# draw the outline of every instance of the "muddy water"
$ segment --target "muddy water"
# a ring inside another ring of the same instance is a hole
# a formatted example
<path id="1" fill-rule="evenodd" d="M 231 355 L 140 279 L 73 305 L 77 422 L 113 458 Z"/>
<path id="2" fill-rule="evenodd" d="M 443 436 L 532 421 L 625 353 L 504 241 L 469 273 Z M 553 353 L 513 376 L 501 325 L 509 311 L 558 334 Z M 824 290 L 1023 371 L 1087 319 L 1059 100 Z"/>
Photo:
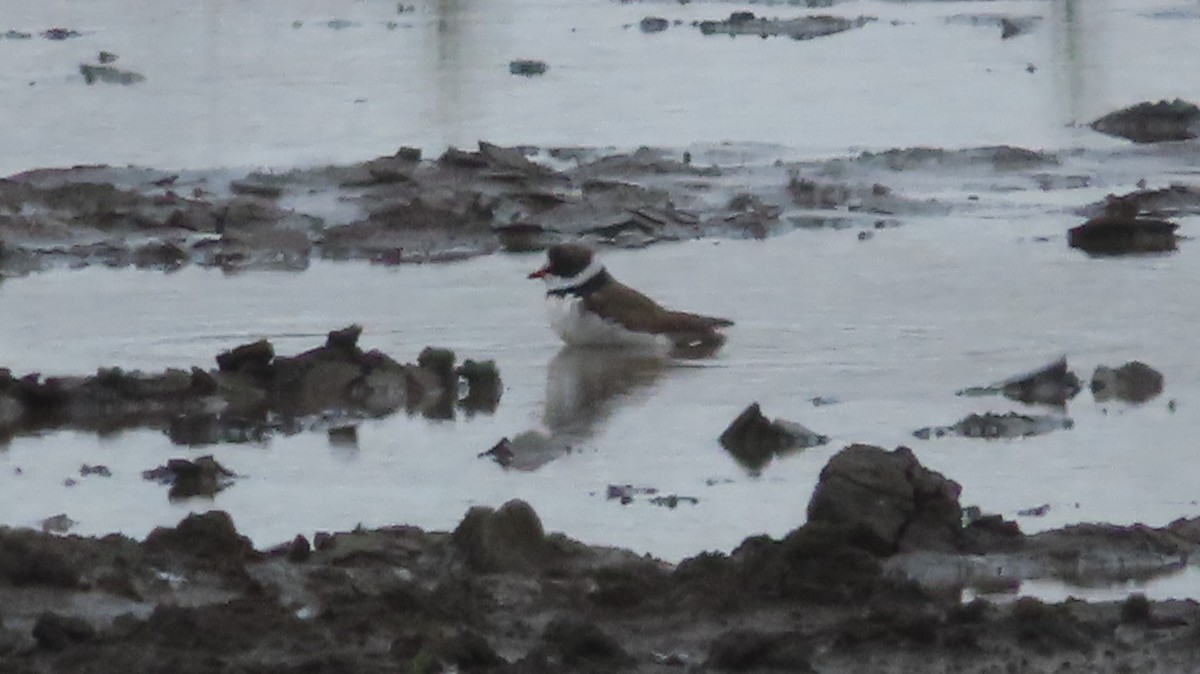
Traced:
<path id="1" fill-rule="evenodd" d="M 150 431 L 103 437 L 72 433 L 15 439 L 0 455 L 0 509 L 7 523 L 28 525 L 65 511 L 85 534 L 119 530 L 139 536 L 192 508 L 223 507 L 260 544 L 278 543 L 299 531 L 404 522 L 430 527 L 452 527 L 468 506 L 525 497 L 549 526 L 591 542 L 619 544 L 674 559 L 708 548 L 728 548 L 752 533 L 783 534 L 800 522 L 819 469 L 835 450 L 854 441 L 913 446 L 922 461 L 962 482 L 965 502 L 1014 518 L 1020 509 L 1049 503 L 1048 515 L 1018 519 L 1029 532 L 1082 520 L 1163 524 L 1176 517 L 1200 514 L 1194 456 L 1200 381 L 1191 349 L 1200 276 L 1187 248 L 1173 256 L 1098 261 L 1032 237 L 1057 231 L 1057 217 L 997 225 L 955 219 L 887 230 L 862 243 L 851 232 L 801 231 L 767 241 L 694 242 L 606 255 L 611 272 L 670 304 L 732 317 L 739 321 L 726 348 L 715 359 L 645 365 L 613 353 L 564 353 L 542 317 L 542 289 L 523 276 L 538 260 L 530 255 L 497 256 L 451 265 L 393 268 L 323 263 L 302 274 L 257 273 L 229 277 L 195 269 L 168 275 L 92 269 L 6 281 L 0 294 L 0 346 L 16 371 L 83 372 L 114 363 L 148 369 L 204 363 L 216 351 L 259 336 L 270 337 L 285 354 L 312 346 L 331 327 L 357 321 L 365 326 L 364 345 L 410 357 L 426 344 L 450 345 L 465 357 L 496 358 L 506 385 L 497 414 L 445 422 L 400 416 L 364 423 L 356 447 L 332 444 L 319 432 L 275 438 L 263 444 L 187 450 Z M 916 439 L 909 434 L 918 427 L 952 422 L 969 412 L 1016 410 L 1004 400 L 954 397 L 961 387 L 1000 379 L 1063 353 L 1085 378 L 1094 366 L 1141 358 L 1167 374 L 1165 396 L 1140 406 L 1097 405 L 1086 391 L 1069 405 L 1076 428 L 1024 440 Z M 737 464 L 715 441 L 724 426 L 750 401 L 759 401 L 768 415 L 794 419 L 834 438 L 828 446 L 777 459 L 756 476 Z M 210 452 L 244 478 L 213 501 L 169 505 L 164 488 L 140 480 L 140 472 L 173 457 Z M 548 432 L 571 428 L 572 451 L 532 471 L 506 470 L 476 455 L 500 439 L 532 429 Z M 608 484 L 630 484 L 701 500 L 669 510 L 640 498 L 625 507 L 604 497 Z M 80 463 L 105 463 L 115 475 L 78 479 Z M 574 408 L 563 390 L 591 398 Z M 809 400 L 820 395 L 838 402 L 814 407 Z"/>
<path id="2" fill-rule="evenodd" d="M 1052 3 L 1002 1 L 941 3 L 841 2 L 821 12 L 879 18 L 860 29 L 813 41 L 703 36 L 691 21 L 725 18 L 741 4 L 527 0 L 435 0 L 401 3 L 415 11 L 398 13 L 395 0 L 289 2 L 285 8 L 235 0 L 192 2 L 23 0 L 6 4 L 0 28 L 35 33 L 30 40 L 0 39 L 0 91 L 5 101 L 0 175 L 32 167 L 93 163 L 141 163 L 167 169 L 260 166 L 366 159 L 408 143 L 436 152 L 446 145 L 472 145 L 479 139 L 505 144 L 683 147 L 696 142 L 769 142 L 807 155 L 914 145 L 961 147 L 1002 143 L 1043 147 L 1110 144 L 1104 138 L 1068 124 L 1086 123 L 1114 109 L 1152 98 L 1200 98 L 1200 84 L 1188 68 L 1200 58 L 1200 23 L 1181 0 L 1064 0 Z M 119 55 L 115 66 L 143 74 L 147 80 L 131 86 L 84 84 L 78 65 L 95 62 L 100 49 Z M 978 16 L 1042 17 L 1029 33 L 1001 41 L 999 26 Z M 540 78 L 515 77 L 506 66 L 515 58 L 542 58 L 551 68 Z M 647 14 L 682 22 L 660 34 L 644 35 L 636 25 Z M 53 25 L 74 29 L 82 35 L 62 42 L 35 35 Z M 766 16 L 798 16 L 799 8 L 764 3 L 751 8 Z"/>

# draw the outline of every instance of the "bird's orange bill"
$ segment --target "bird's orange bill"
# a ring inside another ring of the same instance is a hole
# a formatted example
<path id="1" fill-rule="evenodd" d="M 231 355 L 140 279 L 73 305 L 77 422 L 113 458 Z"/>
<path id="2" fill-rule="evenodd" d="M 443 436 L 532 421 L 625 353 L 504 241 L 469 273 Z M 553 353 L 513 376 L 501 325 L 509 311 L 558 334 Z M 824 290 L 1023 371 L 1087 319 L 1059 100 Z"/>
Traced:
<path id="1" fill-rule="evenodd" d="M 530 273 L 527 278 L 530 279 L 539 279 L 544 277 L 548 274 L 550 270 L 549 265 L 546 265 L 533 272 Z"/>

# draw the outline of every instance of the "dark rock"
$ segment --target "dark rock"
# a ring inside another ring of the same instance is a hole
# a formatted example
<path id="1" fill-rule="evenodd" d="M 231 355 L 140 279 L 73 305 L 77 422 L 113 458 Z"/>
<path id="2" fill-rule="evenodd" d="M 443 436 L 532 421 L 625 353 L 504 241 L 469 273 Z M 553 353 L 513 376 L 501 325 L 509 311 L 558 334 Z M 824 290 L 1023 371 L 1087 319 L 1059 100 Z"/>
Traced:
<path id="1" fill-rule="evenodd" d="M 1150 623 L 1152 616 L 1152 607 L 1151 603 L 1143 593 L 1135 593 L 1130 595 L 1122 604 L 1120 614 L 1122 623 L 1128 623 L 1143 624 Z"/>
<path id="2" fill-rule="evenodd" d="M 195 461 L 184 459 L 170 459 L 166 465 L 143 472 L 143 479 L 155 481 L 170 485 L 169 497 L 171 500 L 184 499 L 199 496 L 213 498 L 218 492 L 231 485 L 237 475 L 220 464 L 210 455 L 198 457 Z"/>
<path id="3" fill-rule="evenodd" d="M 455 359 L 455 353 L 449 349 L 426 346 L 418 356 L 417 363 L 420 368 L 430 371 L 448 387 L 452 385 L 456 377 L 454 369 Z"/>
<path id="4" fill-rule="evenodd" d="M 550 561 L 544 532 L 540 519 L 534 511 L 525 501 L 511 500 L 496 510 L 482 506 L 472 507 L 452 534 L 452 541 L 473 568 L 484 572 L 537 570 Z"/>
<path id="5" fill-rule="evenodd" d="M 815 433 L 799 424 L 781 419 L 770 421 L 762 414 L 758 403 L 751 403 L 724 431 L 719 438 L 720 444 L 741 463 L 752 470 L 759 470 L 770 462 L 773 457 L 793 450 L 820 445 L 828 442 L 829 437 Z"/>
<path id="6" fill-rule="evenodd" d="M 313 545 L 314 549 L 318 551 L 325 551 L 330 550 L 336 547 L 336 537 L 329 532 L 319 531 L 314 534 Z"/>
<path id="7" fill-rule="evenodd" d="M 49 612 L 44 612 L 38 618 L 32 632 L 34 638 L 41 648 L 50 651 L 62 651 L 74 644 L 91 640 L 96 636 L 96 630 L 91 624 L 82 618 L 71 616 L 63 616 Z"/>
<path id="8" fill-rule="evenodd" d="M 304 536 L 298 534 L 288 546 L 287 553 L 287 559 L 292 562 L 297 563 L 302 563 L 311 559 L 312 551 L 308 539 Z"/>
<path id="9" fill-rule="evenodd" d="M 563 665 L 570 667 L 582 665 L 597 665 L 616 666 L 633 664 L 633 659 L 622 647 L 618 641 L 598 627 L 595 623 L 573 616 L 563 616 L 552 620 L 543 631 L 541 638 L 544 647 Z"/>
<path id="10" fill-rule="evenodd" d="M 115 54 L 111 52 L 105 51 L 100 51 L 98 55 L 98 59 L 99 63 L 104 64 L 109 64 L 115 62 L 119 57 Z"/>
<path id="11" fill-rule="evenodd" d="M 808 522 L 834 525 L 860 527 L 870 532 L 882 545 L 894 550 L 953 550 L 961 538 L 962 511 L 958 499 L 961 489 L 959 484 L 922 466 L 910 449 L 902 447 L 890 452 L 877 447 L 859 444 L 847 447 L 834 456 L 821 471 L 817 486 L 808 505 Z"/>
<path id="12" fill-rule="evenodd" d="M 102 477 L 112 477 L 112 472 L 106 465 L 96 465 L 82 464 L 79 471 L 81 477 L 87 477 L 91 475 L 96 475 Z"/>
<path id="13" fill-rule="evenodd" d="M 1082 388 L 1079 378 L 1068 369 L 1066 357 L 1064 356 L 1053 363 L 1028 373 L 1017 375 L 998 383 L 983 387 L 972 387 L 958 391 L 956 395 L 980 395 L 998 392 L 1010 399 L 1028 403 L 1037 403 L 1061 406 L 1076 395 Z"/>
<path id="14" fill-rule="evenodd" d="M 41 586 L 63 588 L 76 588 L 81 579 L 81 571 L 76 560 L 67 557 L 59 547 L 54 545 L 52 540 L 37 537 L 33 532 L 0 528 L 0 581 L 17 587 L 30 586 Z"/>
<path id="15" fill-rule="evenodd" d="M 742 629 L 736 629 L 721 634 L 711 646 L 704 666 L 720 670 L 739 672 L 765 669 L 792 672 L 815 672 L 811 663 L 812 648 L 803 634 L 771 634 Z"/>
<path id="16" fill-rule="evenodd" d="M 646 17 L 641 20 L 639 26 L 641 31 L 645 33 L 655 33 L 665 31 L 670 25 L 667 19 L 659 17 Z"/>
<path id="17" fill-rule="evenodd" d="M 327 438 L 331 446 L 353 449 L 358 447 L 358 435 L 357 431 L 358 427 L 353 425 L 332 427 L 327 432 Z"/>
<path id="18" fill-rule="evenodd" d="M 1161 394 L 1164 386 L 1164 376 L 1153 368 L 1139 361 L 1131 361 L 1115 369 L 1104 366 L 1098 366 L 1093 374 L 1090 385 L 1094 397 L 1099 403 L 1115 399 L 1128 402 L 1139 403 L 1145 402 Z"/>
<path id="19" fill-rule="evenodd" d="M 245 344 L 228 351 L 220 353 L 216 359 L 220 372 L 243 372 L 254 374 L 264 372 L 275 354 L 273 345 L 265 339 L 256 342 Z"/>
<path id="20" fill-rule="evenodd" d="M 493 360 L 481 361 L 466 359 L 454 372 L 467 383 L 467 392 L 465 396 L 459 400 L 459 405 L 470 413 L 477 412 L 494 412 L 498 405 L 503 392 L 503 388 L 498 369 Z"/>
<path id="21" fill-rule="evenodd" d="M 1162 219 L 1139 216 L 1140 205 L 1134 200 L 1111 199 L 1106 205 L 1104 213 L 1092 218 L 1068 231 L 1068 245 L 1096 255 L 1114 255 L 1134 253 L 1163 252 L 1175 250 L 1177 246 L 1176 230 L 1179 225 Z"/>
<path id="22" fill-rule="evenodd" d="M 548 66 L 544 61 L 529 59 L 518 59 L 510 62 L 509 67 L 510 74 L 530 77 L 543 74 L 548 70 Z"/>
<path id="23" fill-rule="evenodd" d="M 363 329 L 361 325 L 354 324 L 345 328 L 329 332 L 327 338 L 326 347 L 330 349 L 338 349 L 353 354 L 357 352 L 357 343 Z"/>
<path id="24" fill-rule="evenodd" d="M 230 516 L 224 511 L 215 510 L 200 514 L 189 514 L 175 528 L 157 527 L 145 539 L 145 547 L 150 551 L 177 551 L 197 558 L 238 562 L 257 556 L 249 539 L 238 533 Z"/>
<path id="25" fill-rule="evenodd" d="M 1155 103 L 1145 102 L 1110 113 L 1092 122 L 1090 127 L 1099 132 L 1128 139 L 1137 143 L 1148 143 L 1189 140 L 1200 136 L 1200 108 L 1193 104 L 1179 99 L 1171 101 L 1163 100 Z"/>

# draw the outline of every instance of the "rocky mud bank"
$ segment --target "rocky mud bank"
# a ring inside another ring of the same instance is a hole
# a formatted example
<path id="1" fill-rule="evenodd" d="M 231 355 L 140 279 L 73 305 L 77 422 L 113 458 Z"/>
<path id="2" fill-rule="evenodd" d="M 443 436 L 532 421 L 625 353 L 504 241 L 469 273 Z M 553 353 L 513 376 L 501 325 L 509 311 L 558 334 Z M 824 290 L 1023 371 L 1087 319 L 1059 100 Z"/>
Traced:
<path id="1" fill-rule="evenodd" d="M 7 672 L 404 672 L 698 671 L 1184 672 L 1200 655 L 1200 606 L 1190 601 L 1151 602 L 1138 594 L 1118 603 L 962 600 L 962 589 L 1010 589 L 1026 578 L 1056 578 L 1086 584 L 1150 577 L 1186 566 L 1200 539 L 1200 522 L 1182 520 L 1162 529 L 1087 524 L 1025 537 L 1014 524 L 960 507 L 958 484 L 920 465 L 910 451 L 853 445 L 836 454 L 823 470 L 803 525 L 780 540 L 750 537 L 730 554 L 704 553 L 673 565 L 618 549 L 592 547 L 544 530 L 536 513 L 522 501 L 471 509 L 450 534 L 401 526 L 304 536 L 270 550 L 256 550 L 221 510 L 190 515 L 175 527 L 155 529 L 143 542 L 114 535 L 96 539 L 0 528 L 0 670 Z"/>
<path id="2" fill-rule="evenodd" d="M 691 152 L 643 148 L 627 154 L 589 148 L 505 148 L 481 141 L 477 150 L 450 149 L 434 159 L 411 147 L 362 163 L 243 174 L 228 170 L 174 172 L 140 167 L 85 166 L 27 171 L 0 180 L 0 279 L 56 268 L 96 265 L 171 270 L 193 264 L 233 272 L 250 269 L 304 270 L 316 259 L 361 260 L 390 265 L 460 259 L 499 251 L 530 251 L 566 240 L 627 247 L 702 237 L 761 238 L 807 226 L 883 230 L 915 219 L 1011 208 L 1006 195 L 1014 191 L 1069 190 L 1104 182 L 1089 159 L 1004 146 L 964 149 L 908 148 L 816 161 L 749 160 L 735 151 L 717 147 L 694 159 Z M 1074 226 L 1070 245 L 1105 253 L 1173 250 L 1176 226 L 1166 218 L 1200 214 L 1200 188 L 1174 184 L 1112 197 L 1098 204 L 1080 204 L 1078 212 L 1091 220 L 1064 219 L 1062 232 Z"/>
<path id="3" fill-rule="evenodd" d="M 422 350 L 415 363 L 401 363 L 379 350 L 363 351 L 357 344 L 362 328 L 356 325 L 330 332 L 324 345 L 294 356 L 277 356 L 272 344 L 265 339 L 235 347 L 216 356 L 217 368 L 170 369 L 156 374 L 102 367 L 94 376 L 42 377 L 38 372 L 16 377 L 8 369 L 0 369 L 0 438 L 59 429 L 111 432 L 126 428 L 144 427 L 161 429 L 177 444 L 194 445 L 261 440 L 274 433 L 290 433 L 305 429 L 340 430 L 353 427 L 359 420 L 404 411 L 433 418 L 452 418 L 458 409 L 467 414 L 494 412 L 503 390 L 495 362 L 466 360 L 459 365 L 452 350 L 430 347 Z"/>

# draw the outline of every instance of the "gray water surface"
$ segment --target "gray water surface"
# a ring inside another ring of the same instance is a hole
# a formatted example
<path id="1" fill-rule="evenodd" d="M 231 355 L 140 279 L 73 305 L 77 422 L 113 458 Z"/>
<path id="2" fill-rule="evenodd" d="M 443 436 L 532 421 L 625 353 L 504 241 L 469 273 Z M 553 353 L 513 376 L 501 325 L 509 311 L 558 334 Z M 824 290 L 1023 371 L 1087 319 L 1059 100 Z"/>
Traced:
<path id="1" fill-rule="evenodd" d="M 75 432 L 16 439 L 0 455 L 0 509 L 8 523 L 30 525 L 61 511 L 78 520 L 81 534 L 119 530 L 140 537 L 155 525 L 174 523 L 186 509 L 221 507 L 260 545 L 314 530 L 402 522 L 437 528 L 452 527 L 470 505 L 524 498 L 535 506 L 549 529 L 675 559 L 707 549 L 728 549 L 755 532 L 781 535 L 800 523 L 819 469 L 834 451 L 851 442 L 912 445 L 921 460 L 964 484 L 963 501 L 1013 518 L 1020 509 L 1050 503 L 1044 518 L 1017 518 L 1028 532 L 1079 521 L 1164 523 L 1200 512 L 1193 457 L 1200 422 L 1193 412 L 1200 381 L 1191 351 L 1200 276 L 1187 248 L 1172 256 L 1100 261 L 1031 237 L 1057 225 L 1045 219 L 991 226 L 951 219 L 888 231 L 865 243 L 843 232 L 801 231 L 766 241 L 701 241 L 605 255 L 612 273 L 670 305 L 733 317 L 739 323 L 715 359 L 640 366 L 618 352 L 565 353 L 542 316 L 542 288 L 523 276 L 539 262 L 534 255 L 504 255 L 448 265 L 389 268 L 322 262 L 303 274 L 254 273 L 232 276 L 192 269 L 170 275 L 94 269 L 7 281 L 0 292 L 0 345 L 15 372 L 80 373 L 111 364 L 148 370 L 208 363 L 215 352 L 258 337 L 271 337 L 280 353 L 294 353 L 320 342 L 326 330 L 356 321 L 366 326 L 362 345 L 411 359 L 425 344 L 449 345 L 463 357 L 496 359 L 505 382 L 504 397 L 495 415 L 441 422 L 400 415 L 363 424 L 356 450 L 331 444 L 320 432 L 273 438 L 262 445 L 177 448 L 158 432 L 127 432 L 104 438 Z M 957 389 L 1002 378 L 1064 354 L 1085 378 L 1094 366 L 1142 359 L 1167 374 L 1166 394 L 1141 406 L 1094 403 L 1086 391 L 1069 405 L 1075 428 L 1022 440 L 940 439 L 920 442 L 910 435 L 918 427 L 955 421 L 970 412 L 1024 409 L 1005 400 L 955 397 Z M 721 430 L 752 400 L 769 415 L 794 419 L 832 437 L 830 444 L 777 459 L 756 475 L 736 463 L 715 441 Z M 244 478 L 210 502 L 167 503 L 165 488 L 140 480 L 140 472 L 174 457 L 210 452 Z M 532 471 L 506 470 L 478 455 L 504 436 L 571 426 L 574 450 Z M 604 499 L 608 484 L 628 484 L 701 499 L 670 510 L 639 499 L 627 506 Z M 73 487 L 61 486 L 84 462 L 109 465 L 113 478 L 87 477 Z M 572 410 L 564 391 L 593 391 L 587 405 Z M 817 395 L 840 402 L 815 408 Z"/>

